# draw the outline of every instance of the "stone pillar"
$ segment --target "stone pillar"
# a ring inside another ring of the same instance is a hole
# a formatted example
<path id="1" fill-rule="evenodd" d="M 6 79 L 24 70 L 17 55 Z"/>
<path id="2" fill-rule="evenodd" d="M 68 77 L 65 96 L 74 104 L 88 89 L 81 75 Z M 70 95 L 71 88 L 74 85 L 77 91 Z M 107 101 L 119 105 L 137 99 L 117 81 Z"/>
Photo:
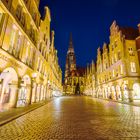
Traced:
<path id="1" fill-rule="evenodd" d="M 114 94 L 115 98 L 113 99 L 118 100 L 118 94 L 116 88 L 114 86 Z"/>
<path id="2" fill-rule="evenodd" d="M 133 89 L 128 89 L 128 94 L 129 102 L 133 102 Z"/>
<path id="3" fill-rule="evenodd" d="M 36 98 L 37 94 L 36 96 L 37 92 L 37 85 L 34 80 L 33 82 L 32 80 L 32 92 L 31 103 L 35 103 L 36 102 Z"/>
<path id="4" fill-rule="evenodd" d="M 10 90 L 10 94 L 9 107 L 14 107 L 12 108 L 16 107 L 18 99 L 18 84 L 11 84 L 10 86 L 9 84 Z"/>
<path id="5" fill-rule="evenodd" d="M 27 91 L 26 96 L 27 94 L 26 101 L 26 105 L 30 105 L 31 103 L 31 95 L 32 97 L 31 92 L 31 85 L 26 85 Z"/>
<path id="6" fill-rule="evenodd" d="M 0 104 L 2 104 L 3 100 L 4 93 L 5 89 L 3 82 L 3 78 L 1 82 L 1 87 L 0 100 Z"/>
<path id="7" fill-rule="evenodd" d="M 46 100 L 46 86 L 44 86 L 43 96 L 43 100 Z"/>
<path id="8" fill-rule="evenodd" d="M 124 94 L 124 90 L 125 89 L 121 88 L 121 93 L 122 101 L 126 100 L 125 99 Z"/>
<path id="9" fill-rule="evenodd" d="M 40 99 L 42 102 L 44 95 L 44 87 L 45 86 L 41 85 L 41 91 L 40 95 L 41 93 Z"/>
<path id="10" fill-rule="evenodd" d="M 44 90 L 45 94 L 44 92 L 45 96 L 45 101 L 48 97 L 47 96 L 48 92 L 47 94 L 47 84 L 45 87 L 45 92 Z"/>
<path id="11" fill-rule="evenodd" d="M 37 84 L 37 90 L 36 97 L 36 101 L 39 102 L 40 100 L 40 88 L 41 90 L 40 85 L 41 84 Z"/>

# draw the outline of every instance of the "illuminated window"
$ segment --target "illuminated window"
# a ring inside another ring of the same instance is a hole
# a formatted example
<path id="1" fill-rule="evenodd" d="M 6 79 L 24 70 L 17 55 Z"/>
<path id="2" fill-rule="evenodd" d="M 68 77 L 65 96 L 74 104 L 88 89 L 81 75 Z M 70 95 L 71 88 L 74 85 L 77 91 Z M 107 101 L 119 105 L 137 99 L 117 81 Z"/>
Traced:
<path id="1" fill-rule="evenodd" d="M 115 77 L 115 70 L 113 70 L 113 77 Z"/>
<path id="2" fill-rule="evenodd" d="M 131 72 L 136 72 L 136 66 L 135 62 L 131 62 L 130 64 L 131 70 Z"/>
<path id="3" fill-rule="evenodd" d="M 11 32 L 11 36 L 10 43 L 9 52 L 12 53 L 13 51 L 13 49 L 15 42 L 17 30 L 14 28 L 16 26 L 13 26 L 13 30 Z"/>
<path id="4" fill-rule="evenodd" d="M 19 56 L 20 49 L 22 42 L 22 37 L 21 33 L 19 33 L 17 41 L 17 44 L 15 46 L 15 55 L 14 53 L 15 57 L 17 57 Z"/>
<path id="5" fill-rule="evenodd" d="M 123 65 L 120 65 L 120 74 L 123 74 Z"/>
<path id="6" fill-rule="evenodd" d="M 117 54 L 115 54 L 115 62 L 117 62 Z"/>

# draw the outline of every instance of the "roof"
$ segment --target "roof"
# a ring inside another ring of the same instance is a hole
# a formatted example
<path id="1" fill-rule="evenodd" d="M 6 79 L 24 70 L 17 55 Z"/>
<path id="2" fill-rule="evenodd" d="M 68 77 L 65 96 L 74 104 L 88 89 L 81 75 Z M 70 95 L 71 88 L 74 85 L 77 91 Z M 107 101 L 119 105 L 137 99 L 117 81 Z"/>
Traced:
<path id="1" fill-rule="evenodd" d="M 80 76 L 84 76 L 86 69 L 86 68 L 81 67 L 77 67 L 77 71 L 79 75 Z"/>
<path id="2" fill-rule="evenodd" d="M 79 77 L 83 77 L 85 73 L 86 69 L 82 67 L 77 67 L 77 69 L 76 70 L 72 70 L 69 74 L 68 77 L 72 77 L 70 76 L 74 77 L 73 76 Z"/>
<path id="3" fill-rule="evenodd" d="M 130 27 L 119 27 L 119 28 L 121 31 L 124 36 L 125 34 L 125 39 L 131 40 L 135 40 L 139 35 L 139 33 L 138 29 L 137 29 Z"/>

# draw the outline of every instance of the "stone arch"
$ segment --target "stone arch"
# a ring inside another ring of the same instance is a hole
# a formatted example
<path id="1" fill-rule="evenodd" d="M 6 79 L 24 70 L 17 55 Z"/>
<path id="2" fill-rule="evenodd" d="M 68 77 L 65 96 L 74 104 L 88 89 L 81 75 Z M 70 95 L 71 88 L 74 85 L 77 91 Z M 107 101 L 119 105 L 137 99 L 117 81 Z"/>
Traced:
<path id="1" fill-rule="evenodd" d="M 123 82 L 121 89 L 122 87 L 122 94 L 123 98 L 122 96 L 123 100 L 128 100 L 129 97 L 128 92 L 128 85 L 124 83 Z"/>
<path id="2" fill-rule="evenodd" d="M 1 89 L 0 92 L 0 104 L 2 108 L 16 107 L 14 106 L 16 106 L 16 102 L 18 87 L 18 77 L 17 73 L 14 68 L 10 67 L 9 67 L 5 69 L 4 69 L 2 73 L 0 75 L 0 82 L 1 80 L 0 89 Z"/>
<path id="3" fill-rule="evenodd" d="M 140 83 L 134 83 L 133 86 L 133 95 L 134 99 L 140 99 Z"/>
<path id="4" fill-rule="evenodd" d="M 121 87 L 118 83 L 116 86 L 116 96 L 117 100 L 121 100 L 122 98 L 121 91 Z"/>
<path id="5" fill-rule="evenodd" d="M 19 90 L 18 96 L 17 107 L 19 107 L 26 106 L 26 105 L 30 104 L 31 98 L 31 79 L 29 75 L 24 75 L 21 80 Z"/>

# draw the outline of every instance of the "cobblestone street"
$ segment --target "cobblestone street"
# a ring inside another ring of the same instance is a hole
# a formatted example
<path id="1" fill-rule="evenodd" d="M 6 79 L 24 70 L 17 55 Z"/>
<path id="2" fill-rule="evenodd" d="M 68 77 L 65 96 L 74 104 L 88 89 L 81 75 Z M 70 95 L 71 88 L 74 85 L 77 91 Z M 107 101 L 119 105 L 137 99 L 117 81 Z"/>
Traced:
<path id="1" fill-rule="evenodd" d="M 62 97 L 56 99 L 49 103 L 13 121 L 5 125 L 0 128 L 0 140 L 95 140 L 93 139 L 100 140 L 104 140 L 108 139 L 115 140 L 121 139 L 122 140 L 135 140 L 140 139 L 140 108 L 138 107 L 111 102 L 97 99 L 93 99 L 89 97 Z"/>

